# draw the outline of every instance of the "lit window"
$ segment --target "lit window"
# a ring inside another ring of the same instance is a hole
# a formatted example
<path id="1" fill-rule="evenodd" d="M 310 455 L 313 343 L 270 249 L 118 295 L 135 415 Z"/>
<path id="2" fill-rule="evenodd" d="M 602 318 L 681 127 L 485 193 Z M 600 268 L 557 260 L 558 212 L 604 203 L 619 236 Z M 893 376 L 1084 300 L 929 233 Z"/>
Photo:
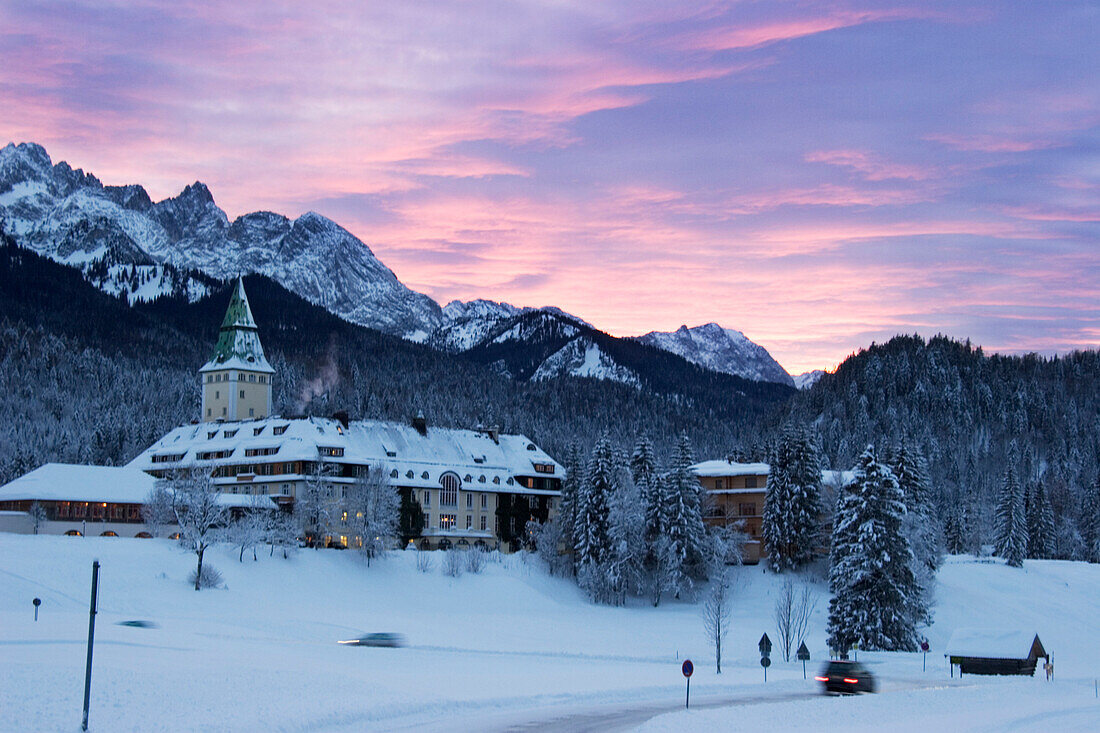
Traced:
<path id="1" fill-rule="evenodd" d="M 439 529 L 444 530 L 449 530 L 453 529 L 456 523 L 457 517 L 455 514 L 441 514 L 439 518 Z"/>

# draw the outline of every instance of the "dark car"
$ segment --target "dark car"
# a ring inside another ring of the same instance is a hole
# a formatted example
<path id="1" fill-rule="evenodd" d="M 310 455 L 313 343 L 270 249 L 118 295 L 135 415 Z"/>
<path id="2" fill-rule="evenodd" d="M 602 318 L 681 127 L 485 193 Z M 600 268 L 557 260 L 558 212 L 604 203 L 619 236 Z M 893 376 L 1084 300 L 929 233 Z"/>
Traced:
<path id="1" fill-rule="evenodd" d="M 356 639 L 339 641 L 342 644 L 381 647 L 401 647 L 405 645 L 405 641 L 403 636 L 397 633 L 381 632 L 379 633 L 373 633 Z"/>
<path id="2" fill-rule="evenodd" d="M 823 684 L 823 694 L 854 694 L 862 692 L 873 693 L 878 689 L 873 675 L 867 669 L 857 662 L 849 661 L 830 661 L 815 679 Z"/>

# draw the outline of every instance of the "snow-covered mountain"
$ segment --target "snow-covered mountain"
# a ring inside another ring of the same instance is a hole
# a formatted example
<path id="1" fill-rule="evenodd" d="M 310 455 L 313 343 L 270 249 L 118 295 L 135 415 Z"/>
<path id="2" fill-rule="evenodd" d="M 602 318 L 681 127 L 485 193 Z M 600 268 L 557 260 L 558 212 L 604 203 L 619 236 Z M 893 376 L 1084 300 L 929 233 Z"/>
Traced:
<path id="1" fill-rule="evenodd" d="M 173 293 L 197 300 L 222 281 L 246 272 L 266 275 L 298 295 L 351 322 L 407 338 L 450 353 L 505 354 L 500 364 L 495 357 L 487 362 L 516 379 L 545 379 L 564 374 L 611 379 L 639 387 L 647 370 L 642 357 L 660 352 L 638 352 L 580 319 L 554 307 L 532 308 L 487 300 L 453 301 L 442 309 L 434 300 L 403 285 L 363 242 L 331 220 L 311 211 L 293 220 L 273 212 L 254 212 L 230 221 L 205 184 L 196 181 L 174 197 L 154 203 L 141 185 L 105 186 L 95 176 L 61 162 L 54 165 L 46 150 L 32 142 L 0 148 L 0 229 L 24 247 L 81 270 L 85 278 L 101 290 L 136 301 Z M 678 355 L 704 368 L 757 380 L 793 385 L 790 376 L 761 348 L 736 331 L 709 324 L 693 329 L 682 328 L 671 334 L 653 332 L 636 341 Z"/>
<path id="2" fill-rule="evenodd" d="M 714 322 L 691 328 L 684 325 L 674 332 L 651 332 L 636 339 L 641 342 L 679 355 L 694 363 L 712 370 L 732 374 L 756 381 L 768 381 L 794 386 L 794 380 L 770 355 L 763 347 L 751 341 L 740 331 L 724 328 Z"/>
<path id="3" fill-rule="evenodd" d="M 795 387 L 801 390 L 811 388 L 826 372 L 819 369 L 802 373 L 793 377 Z"/>
<path id="4" fill-rule="evenodd" d="M 42 146 L 27 143 L 0 148 L 0 225 L 19 243 L 57 261 L 84 268 L 93 265 L 170 265 L 180 270 L 194 270 L 221 280 L 249 271 L 267 275 L 299 295 L 352 322 L 423 341 L 443 322 L 440 307 L 430 298 L 407 288 L 360 240 L 332 221 L 311 211 L 294 220 L 272 212 L 254 212 L 230 222 L 205 185 L 198 182 L 186 187 L 178 196 L 154 203 L 141 186 L 105 186 L 96 178 L 63 162 L 54 165 Z M 124 289 L 118 279 L 100 278 L 97 284 L 114 293 Z"/>

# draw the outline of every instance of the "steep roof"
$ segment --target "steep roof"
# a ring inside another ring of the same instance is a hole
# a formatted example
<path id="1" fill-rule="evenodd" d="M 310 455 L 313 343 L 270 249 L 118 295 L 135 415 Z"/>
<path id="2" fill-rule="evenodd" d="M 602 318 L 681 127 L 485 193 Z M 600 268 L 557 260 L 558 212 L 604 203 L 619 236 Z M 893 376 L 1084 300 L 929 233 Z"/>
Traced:
<path id="1" fill-rule="evenodd" d="M 258 334 L 258 329 L 252 314 L 243 283 L 243 279 L 239 277 L 235 284 L 225 316 L 221 325 L 213 356 L 199 371 L 204 372 L 225 369 L 239 369 L 270 373 L 275 372 L 266 359 Z"/>
<path id="2" fill-rule="evenodd" d="M 1035 651 L 1035 657 L 1044 656 L 1046 653 L 1036 633 L 1016 630 L 1005 630 L 974 628 L 959 628 L 952 634 L 945 651 L 945 656 L 952 656 L 997 659 L 1030 659 Z"/>
<path id="3" fill-rule="evenodd" d="M 80 501 L 122 503 L 142 503 L 154 487 L 156 479 L 142 471 L 132 467 L 98 466 L 48 463 L 0 487 L 0 500 Z"/>
<path id="4" fill-rule="evenodd" d="M 284 419 L 278 416 L 256 420 L 194 424 L 174 429 L 136 457 L 129 466 L 147 470 L 193 465 L 220 465 L 327 460 L 332 462 L 385 467 L 388 472 L 398 472 L 391 480 L 399 486 L 437 488 L 444 473 L 457 473 L 463 484 L 483 491 L 557 494 L 516 486 L 514 476 L 564 477 L 564 468 L 524 435 L 495 434 L 495 438 L 486 431 L 425 426 L 424 431 L 404 422 L 372 420 L 352 421 L 346 427 L 338 420 L 323 418 Z M 246 456 L 246 450 L 273 450 L 270 454 Z M 321 449 L 337 449 L 338 455 L 330 457 Z M 219 454 L 220 458 L 198 458 L 205 454 Z M 537 472 L 536 463 L 544 468 Z"/>

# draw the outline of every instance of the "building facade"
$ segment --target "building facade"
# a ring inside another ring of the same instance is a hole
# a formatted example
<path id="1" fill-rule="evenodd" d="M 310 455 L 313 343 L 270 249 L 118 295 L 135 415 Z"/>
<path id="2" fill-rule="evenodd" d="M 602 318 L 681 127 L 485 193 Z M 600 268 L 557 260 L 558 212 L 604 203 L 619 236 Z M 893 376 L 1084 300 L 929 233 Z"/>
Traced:
<path id="1" fill-rule="evenodd" d="M 428 549 L 469 546 L 516 548 L 522 543 L 527 520 L 545 521 L 556 513 L 564 469 L 524 435 L 504 434 L 493 428 L 466 430 L 430 426 L 422 416 L 404 422 L 334 418 L 285 418 L 271 415 L 273 371 L 265 357 L 241 278 L 237 280 L 212 358 L 201 368 L 202 421 L 174 429 L 136 457 L 128 466 L 164 478 L 179 470 L 208 469 L 223 494 L 267 496 L 289 509 L 311 481 L 320 481 L 334 503 L 346 495 L 348 486 L 373 471 L 380 472 L 394 490 L 418 500 L 427 522 L 417 546 Z M 344 546 L 354 545 L 357 539 L 335 528 L 334 534 L 312 539 Z"/>
<path id="2" fill-rule="evenodd" d="M 763 510 L 769 466 L 764 463 L 741 463 L 725 460 L 713 460 L 696 464 L 691 467 L 707 494 L 705 521 L 712 526 L 738 527 L 750 537 L 742 549 L 745 564 L 757 564 L 766 554 L 762 532 Z"/>

